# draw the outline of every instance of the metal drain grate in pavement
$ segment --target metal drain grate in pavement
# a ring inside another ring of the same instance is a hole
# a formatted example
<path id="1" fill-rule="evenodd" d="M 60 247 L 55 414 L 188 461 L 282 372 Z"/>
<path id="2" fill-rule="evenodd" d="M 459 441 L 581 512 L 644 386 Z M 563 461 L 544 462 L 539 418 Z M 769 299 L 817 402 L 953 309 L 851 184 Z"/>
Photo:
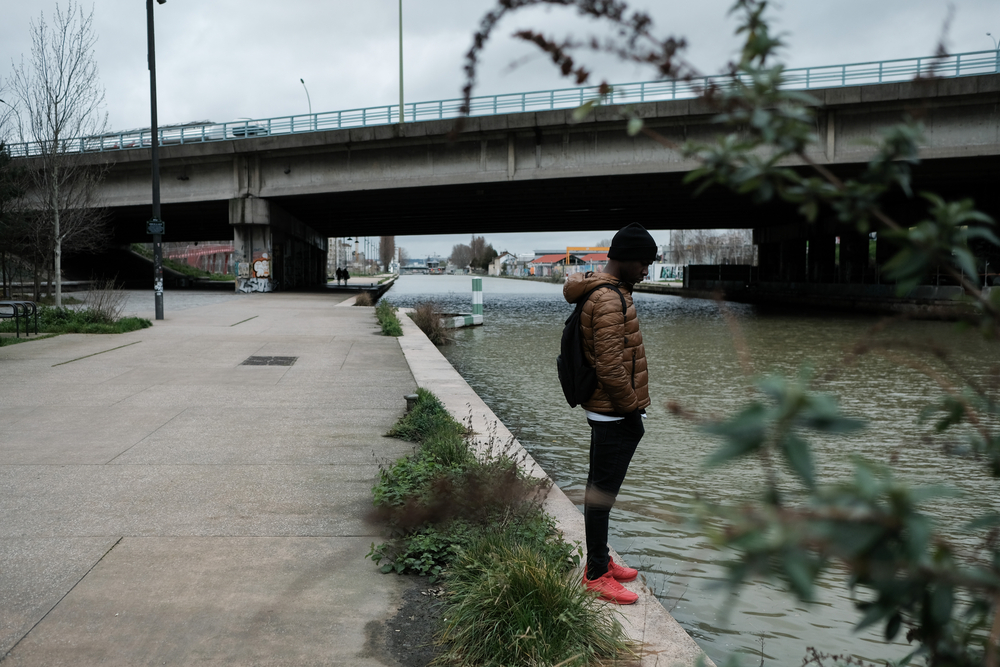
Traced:
<path id="1" fill-rule="evenodd" d="M 298 357 L 284 356 L 251 356 L 241 363 L 241 365 L 260 366 L 292 366 Z"/>

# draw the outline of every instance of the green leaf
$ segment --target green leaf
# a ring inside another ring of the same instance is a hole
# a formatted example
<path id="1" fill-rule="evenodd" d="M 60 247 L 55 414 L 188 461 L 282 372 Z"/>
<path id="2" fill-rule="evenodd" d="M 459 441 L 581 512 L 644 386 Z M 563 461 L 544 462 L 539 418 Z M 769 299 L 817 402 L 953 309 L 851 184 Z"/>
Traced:
<path id="1" fill-rule="evenodd" d="M 706 466 L 716 466 L 735 458 L 756 450 L 764 443 L 766 428 L 765 419 L 767 412 L 763 405 L 755 402 L 747 407 L 731 419 L 727 421 L 710 423 L 702 426 L 701 430 L 710 434 L 723 436 L 727 440 L 727 444 L 721 447 L 712 454 L 706 462 Z"/>
<path id="2" fill-rule="evenodd" d="M 811 449 L 808 442 L 789 432 L 782 440 L 780 444 L 781 451 L 790 467 L 805 485 L 810 489 L 815 489 L 814 469 Z"/>
<path id="3" fill-rule="evenodd" d="M 855 627 L 856 630 L 861 630 L 877 622 L 886 616 L 887 612 L 884 608 L 874 603 L 863 603 L 858 605 L 859 609 L 866 611 L 862 618 Z"/>
<path id="4" fill-rule="evenodd" d="M 628 136 L 634 136 L 641 132 L 644 126 L 644 122 L 643 119 L 634 117 L 629 119 L 627 128 L 627 132 Z"/>
<path id="5" fill-rule="evenodd" d="M 918 561 L 923 557 L 926 552 L 931 536 L 932 530 L 929 518 L 918 514 L 912 514 L 904 519 L 904 525 L 906 532 L 906 539 L 908 554 L 911 559 Z"/>
<path id="6" fill-rule="evenodd" d="M 884 635 L 886 641 L 892 641 L 898 633 L 902 624 L 902 616 L 897 612 L 891 616 L 886 624 Z"/>
<path id="7" fill-rule="evenodd" d="M 1000 246 L 1000 240 L 994 232 L 993 230 L 987 227 L 969 227 L 967 231 L 967 239 L 983 239 L 995 245 Z"/>
<path id="8" fill-rule="evenodd" d="M 943 628 L 950 620 L 953 606 L 953 589 L 949 586 L 940 584 L 935 587 L 931 593 L 930 608 L 930 615 L 936 625 Z"/>
<path id="9" fill-rule="evenodd" d="M 802 600 L 811 601 L 813 592 L 813 574 L 806 556 L 804 552 L 796 549 L 786 552 L 784 560 L 784 571 L 794 591 Z"/>

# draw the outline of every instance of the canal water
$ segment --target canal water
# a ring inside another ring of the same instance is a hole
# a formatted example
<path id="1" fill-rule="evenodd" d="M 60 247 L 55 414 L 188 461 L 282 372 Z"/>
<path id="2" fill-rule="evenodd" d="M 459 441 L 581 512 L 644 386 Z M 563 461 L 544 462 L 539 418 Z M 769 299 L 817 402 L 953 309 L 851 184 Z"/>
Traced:
<path id="1" fill-rule="evenodd" d="M 719 665 L 735 653 L 748 665 L 799 665 L 809 646 L 828 653 L 847 653 L 870 660 L 898 659 L 908 652 L 906 643 L 885 644 L 880 628 L 857 633 L 852 628 L 859 617 L 840 571 L 824 574 L 817 603 L 801 605 L 778 584 L 753 581 L 732 598 L 722 585 L 725 574 L 720 564 L 726 557 L 698 530 L 685 523 L 696 499 L 734 506 L 759 496 L 763 475 L 758 465 L 749 461 L 708 470 L 702 462 L 720 443 L 664 408 L 668 400 L 704 415 L 729 415 L 746 402 L 748 382 L 733 344 L 735 329 L 744 337 L 755 373 L 796 374 L 806 363 L 819 372 L 838 369 L 824 387 L 840 396 L 843 412 L 869 421 L 861 437 L 828 438 L 815 442 L 818 476 L 825 482 L 849 475 L 854 455 L 892 466 L 893 473 L 917 485 L 947 484 L 960 495 L 935 502 L 932 509 L 943 525 L 953 527 L 955 541 L 968 540 L 957 529 L 969 516 L 1000 508 L 995 483 L 977 465 L 944 455 L 941 441 L 926 438 L 931 426 L 916 424 L 919 411 L 939 395 L 936 383 L 894 358 L 870 354 L 845 367 L 844 352 L 859 339 L 934 342 L 950 351 L 952 362 L 978 378 L 995 359 L 996 350 L 973 334 L 960 335 L 952 323 L 903 322 L 871 335 L 874 318 L 835 314 L 826 316 L 765 312 L 748 305 L 728 304 L 729 319 L 713 301 L 637 293 L 635 297 L 648 358 L 652 404 L 643 437 L 612 515 L 612 544 L 632 566 L 639 567 L 667 609 Z M 456 331 L 456 342 L 442 352 L 562 489 L 579 505 L 586 480 L 589 430 L 581 410 L 566 406 L 554 371 L 561 329 L 571 307 L 562 299 L 561 285 L 499 278 L 483 278 L 485 326 Z M 447 312 L 470 312 L 472 283 L 469 276 L 403 276 L 385 297 L 400 307 L 433 300 Z M 940 364 L 932 362 L 933 369 L 946 373 Z"/>

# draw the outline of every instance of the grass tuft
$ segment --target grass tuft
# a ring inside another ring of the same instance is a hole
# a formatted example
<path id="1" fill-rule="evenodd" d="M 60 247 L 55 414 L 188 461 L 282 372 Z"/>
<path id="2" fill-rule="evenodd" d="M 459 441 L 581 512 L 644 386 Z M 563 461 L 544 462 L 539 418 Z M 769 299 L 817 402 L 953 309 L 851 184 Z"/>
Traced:
<path id="1" fill-rule="evenodd" d="M 373 300 L 370 292 L 366 291 L 362 291 L 356 296 L 354 304 L 355 306 L 370 307 L 374 305 L 374 301 Z"/>
<path id="2" fill-rule="evenodd" d="M 422 302 L 416 306 L 410 316 L 417 325 L 435 345 L 442 346 L 454 340 L 443 325 L 441 320 L 442 314 L 437 304 L 430 302 Z"/>
<path id="3" fill-rule="evenodd" d="M 581 586 L 575 573 L 568 573 L 531 548 L 511 540 L 508 535 L 485 533 L 462 550 L 447 577 L 448 609 L 439 641 L 447 647 L 434 664 L 489 665 L 590 665 L 599 660 L 634 656 L 621 623 L 607 612 L 607 607 Z"/>
<path id="4" fill-rule="evenodd" d="M 388 301 L 382 298 L 378 304 L 375 311 L 376 317 L 382 329 L 383 335 L 397 337 L 403 335 L 402 326 L 396 314 L 397 308 Z"/>
<path id="5" fill-rule="evenodd" d="M 386 434 L 421 443 L 414 453 L 381 468 L 373 493 L 377 517 L 391 526 L 393 538 L 380 545 L 373 544 L 369 555 L 384 572 L 411 573 L 443 580 L 447 589 L 445 623 L 437 639 L 444 647 L 434 664 L 491 665 L 585 665 L 601 659 L 633 655 L 622 627 L 579 583 L 580 549 L 564 540 L 553 519 L 540 506 L 548 481 L 528 477 L 502 446 L 495 454 L 491 435 L 489 453 L 476 455 L 469 429 L 453 419 L 433 393 L 419 388 L 417 404 Z"/>

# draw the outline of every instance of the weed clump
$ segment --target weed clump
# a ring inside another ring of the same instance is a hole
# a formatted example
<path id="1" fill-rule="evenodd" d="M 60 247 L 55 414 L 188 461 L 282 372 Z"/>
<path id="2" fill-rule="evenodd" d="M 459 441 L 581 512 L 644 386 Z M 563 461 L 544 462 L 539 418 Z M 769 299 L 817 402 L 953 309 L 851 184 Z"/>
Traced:
<path id="1" fill-rule="evenodd" d="M 390 541 L 372 546 L 369 555 L 384 572 L 411 573 L 443 580 L 448 592 L 445 600 L 447 620 L 438 639 L 449 646 L 435 664 L 492 665 L 529 664 L 589 665 L 594 659 L 630 654 L 624 631 L 580 584 L 574 569 L 580 565 L 580 549 L 566 542 L 540 504 L 549 482 L 526 476 L 504 446 L 477 456 L 472 444 L 470 429 L 455 421 L 433 393 L 420 388 L 415 406 L 386 434 L 420 443 L 414 453 L 382 467 L 373 491 L 376 518 L 389 524 L 392 531 Z"/>
<path id="2" fill-rule="evenodd" d="M 403 335 L 402 326 L 396 314 L 397 308 L 388 301 L 382 298 L 378 304 L 375 311 L 376 317 L 381 327 L 383 335 L 397 337 Z"/>
<path id="3" fill-rule="evenodd" d="M 423 302 L 416 305 L 413 312 L 409 315 L 414 322 L 427 336 L 431 342 L 438 346 L 442 346 L 452 341 L 452 339 L 442 322 L 442 314 L 437 304 L 430 302 Z"/>
<path id="4" fill-rule="evenodd" d="M 602 658 L 633 657 L 620 622 L 607 612 L 606 606 L 580 585 L 578 578 L 547 559 L 546 555 L 510 539 L 509 534 L 487 534 L 479 536 L 464 549 L 448 574 L 449 606 L 440 640 L 446 647 L 438 662 L 445 664 L 480 665 L 590 665 Z"/>
<path id="5" fill-rule="evenodd" d="M 373 300 L 370 292 L 366 291 L 361 291 L 355 298 L 354 306 L 370 307 L 374 305 L 374 301 Z"/>

